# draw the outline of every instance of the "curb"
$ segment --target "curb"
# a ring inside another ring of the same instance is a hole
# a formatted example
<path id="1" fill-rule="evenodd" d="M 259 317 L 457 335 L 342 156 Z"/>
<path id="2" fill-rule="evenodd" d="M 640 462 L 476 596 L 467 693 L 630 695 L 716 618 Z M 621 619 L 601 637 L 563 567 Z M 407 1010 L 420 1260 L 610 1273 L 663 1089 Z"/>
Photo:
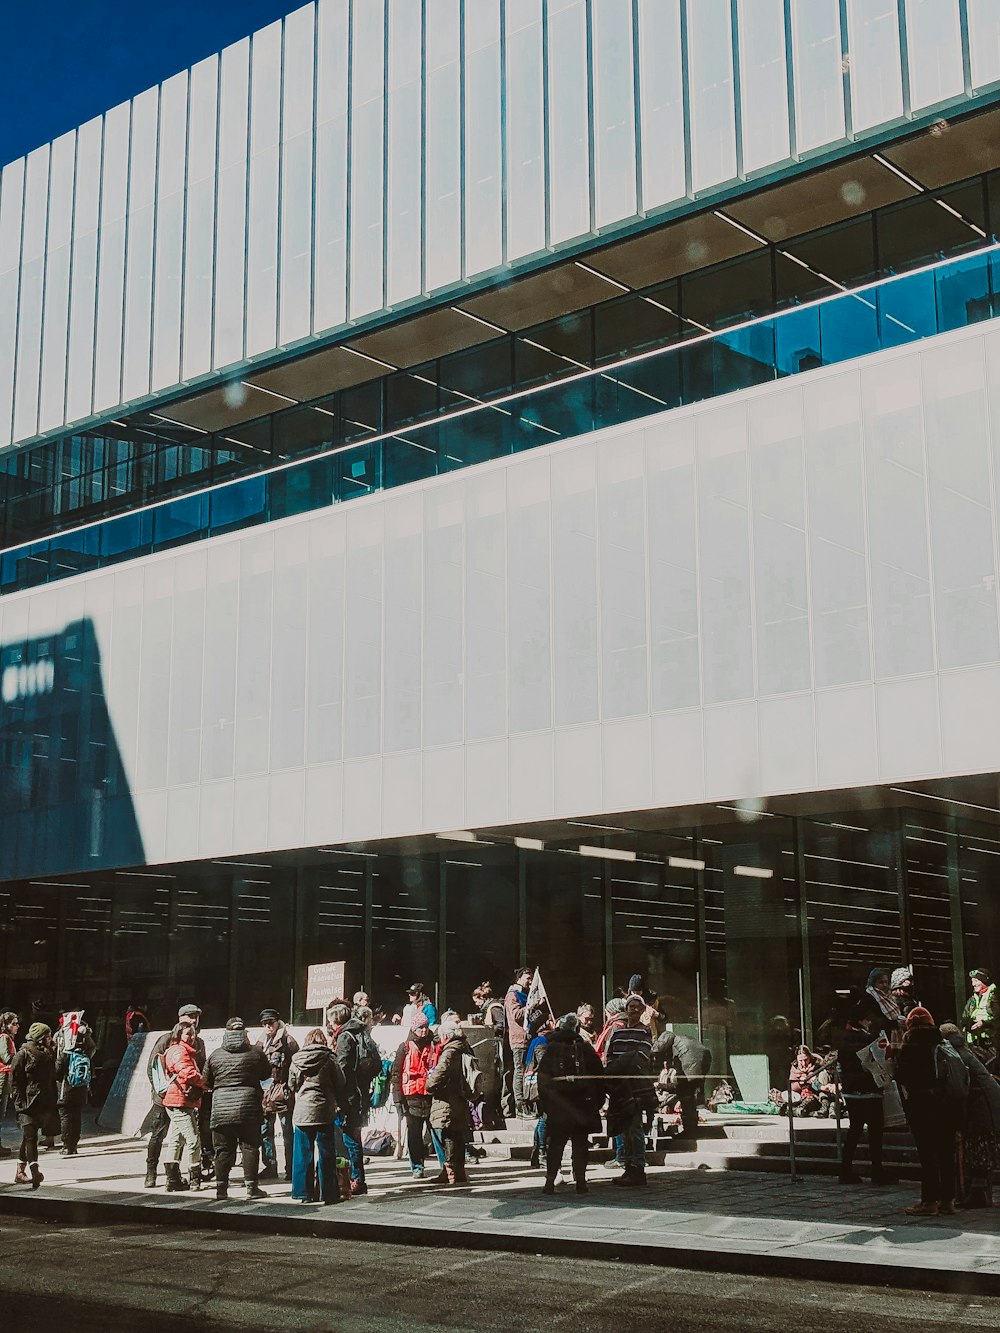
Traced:
<path id="1" fill-rule="evenodd" d="M 292 1235 L 335 1241 L 364 1241 L 421 1247 L 506 1252 L 580 1259 L 580 1238 L 437 1229 L 377 1221 L 351 1222 L 346 1218 L 300 1218 L 276 1212 L 234 1210 L 232 1204 L 213 1213 L 176 1206 L 158 1210 L 142 1204 L 14 1195 L 0 1192 L 0 1216 L 67 1222 L 83 1227 L 116 1224 L 183 1227 L 192 1230 Z M 1000 1274 L 816 1257 L 690 1249 L 660 1245 L 596 1241 L 591 1238 L 585 1242 L 592 1260 L 711 1272 L 804 1279 L 842 1284 L 890 1287 L 940 1293 L 1000 1296 Z"/>

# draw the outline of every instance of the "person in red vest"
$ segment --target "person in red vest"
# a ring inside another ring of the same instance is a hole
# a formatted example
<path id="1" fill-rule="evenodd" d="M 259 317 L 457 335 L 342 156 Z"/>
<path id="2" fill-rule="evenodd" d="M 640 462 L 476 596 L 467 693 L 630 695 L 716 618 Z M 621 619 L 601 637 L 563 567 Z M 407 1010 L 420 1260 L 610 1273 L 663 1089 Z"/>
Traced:
<path id="1" fill-rule="evenodd" d="M 425 1158 L 424 1129 L 429 1120 L 432 1098 L 427 1091 L 427 1076 L 437 1063 L 440 1053 L 440 1046 L 430 1029 L 427 1016 L 419 1010 L 412 1018 L 410 1031 L 397 1050 L 391 1072 L 392 1099 L 405 1117 L 411 1176 L 415 1181 L 423 1178 Z M 429 1133 L 440 1167 L 439 1182 L 446 1181 L 444 1148 L 439 1133 L 431 1127 Z"/>

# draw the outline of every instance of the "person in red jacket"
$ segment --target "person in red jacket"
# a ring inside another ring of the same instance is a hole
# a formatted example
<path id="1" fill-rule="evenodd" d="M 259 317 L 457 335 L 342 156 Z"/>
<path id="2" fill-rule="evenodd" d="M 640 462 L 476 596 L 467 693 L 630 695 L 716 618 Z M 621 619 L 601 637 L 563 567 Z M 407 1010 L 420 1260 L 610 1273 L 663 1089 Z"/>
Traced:
<path id="1" fill-rule="evenodd" d="M 192 1023 L 179 1022 L 171 1034 L 171 1041 L 164 1055 L 164 1065 L 169 1082 L 162 1101 L 170 1122 L 165 1142 L 165 1172 L 168 1192 L 200 1188 L 202 1155 L 198 1113 L 206 1083 L 198 1066 L 196 1029 Z M 185 1144 L 189 1154 L 189 1171 L 187 1182 L 181 1178 L 180 1163 Z"/>
<path id="2" fill-rule="evenodd" d="M 394 1102 L 405 1117 L 411 1176 L 415 1180 L 423 1178 L 425 1161 L 424 1130 L 430 1115 L 432 1099 L 427 1090 L 427 1077 L 438 1061 L 441 1048 L 431 1031 L 425 1014 L 419 1012 L 413 1017 L 407 1038 L 398 1048 L 391 1071 L 391 1083 Z M 443 1143 L 436 1130 L 430 1128 L 430 1136 L 440 1167 L 439 1181 L 446 1178 Z"/>

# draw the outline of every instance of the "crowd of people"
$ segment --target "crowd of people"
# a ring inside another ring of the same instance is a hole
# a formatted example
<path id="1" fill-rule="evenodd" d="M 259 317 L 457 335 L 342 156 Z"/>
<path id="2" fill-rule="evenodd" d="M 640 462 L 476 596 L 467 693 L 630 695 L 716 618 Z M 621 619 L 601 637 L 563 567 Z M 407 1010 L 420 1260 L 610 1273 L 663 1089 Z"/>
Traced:
<path id="1" fill-rule="evenodd" d="M 437 1161 L 436 1185 L 465 1184 L 467 1163 L 477 1160 L 473 1131 L 521 1119 L 533 1127 L 532 1166 L 544 1171 L 544 1192 L 554 1193 L 568 1145 L 576 1193 L 585 1194 L 590 1138 L 607 1127 L 621 1187 L 645 1185 L 646 1141 L 654 1115 L 673 1112 L 683 1137 L 695 1138 L 713 1055 L 698 1038 L 673 1030 L 660 999 L 648 996 L 639 975 L 605 1006 L 602 1025 L 590 1003 L 556 1018 L 532 968 L 523 965 L 501 997 L 487 981 L 475 989 L 473 1024 L 492 1030 L 493 1040 L 475 1049 L 457 1012 L 439 1013 L 421 983 L 414 983 L 394 1020 L 403 1036 L 387 1058 L 371 1032 L 384 1015 L 363 992 L 327 1005 L 324 1025 L 309 1030 L 300 1045 L 274 1007 L 259 1014 L 260 1038 L 252 1042 L 243 1018 L 229 1018 L 218 1049 L 206 1052 L 198 1005 L 181 1005 L 174 1028 L 154 1042 L 145 1067 L 151 1093 L 144 1187 L 157 1188 L 161 1163 L 167 1192 L 198 1190 L 212 1180 L 217 1199 L 227 1199 L 238 1149 L 245 1195 L 252 1200 L 266 1197 L 260 1183 L 284 1177 L 296 1201 L 334 1204 L 367 1192 L 365 1130 L 373 1107 L 393 1106 L 413 1181 L 424 1180 L 428 1150 Z M 883 1153 L 886 1101 L 897 1093 L 921 1163 L 922 1199 L 906 1211 L 926 1216 L 992 1204 L 991 1173 L 1000 1163 L 1000 1085 L 994 1076 L 1000 1005 L 996 984 L 981 968 L 970 972 L 972 993 L 957 1023 L 938 1026 L 918 998 L 912 970 L 876 968 L 842 1022 L 824 1024 L 817 1052 L 800 1043 L 794 1051 L 785 1088 L 771 1091 L 795 1115 L 846 1113 L 840 1183 L 861 1184 L 853 1163 L 864 1134 L 868 1137 L 873 1184 L 889 1182 Z M 55 1029 L 35 1021 L 18 1047 L 19 1016 L 0 1013 L 0 1125 L 11 1095 L 21 1132 L 15 1182 L 40 1186 L 39 1146 L 53 1147 L 57 1130 L 66 1156 L 78 1153 L 82 1109 L 90 1093 L 95 1042 L 82 1011 L 65 1011 Z M 132 1036 L 150 1029 L 145 1014 L 131 1007 Z"/>

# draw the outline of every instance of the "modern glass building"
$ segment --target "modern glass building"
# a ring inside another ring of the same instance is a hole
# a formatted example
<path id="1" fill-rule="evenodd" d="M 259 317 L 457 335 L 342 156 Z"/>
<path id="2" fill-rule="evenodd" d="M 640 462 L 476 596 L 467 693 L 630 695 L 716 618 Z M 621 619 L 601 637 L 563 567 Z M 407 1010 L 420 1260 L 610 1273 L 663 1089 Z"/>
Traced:
<path id="1" fill-rule="evenodd" d="M 767 1049 L 779 1014 L 814 1040 L 833 1003 L 877 965 L 913 964 L 922 998 L 944 1016 L 960 1004 L 969 965 L 1000 966 L 1000 605 L 1000 8 L 985 0 L 319 0 L 3 169 L 0 197 L 0 1001 L 19 1007 L 76 1004 L 109 1019 L 140 999 L 165 1023 L 179 1000 L 198 998 L 211 1022 L 270 1003 L 302 1014 L 306 965 L 336 959 L 391 1012 L 414 977 L 463 1012 L 474 984 L 537 960 L 557 1008 L 598 1001 L 638 970 L 678 1024 L 698 1025 L 720 1057 Z"/>

